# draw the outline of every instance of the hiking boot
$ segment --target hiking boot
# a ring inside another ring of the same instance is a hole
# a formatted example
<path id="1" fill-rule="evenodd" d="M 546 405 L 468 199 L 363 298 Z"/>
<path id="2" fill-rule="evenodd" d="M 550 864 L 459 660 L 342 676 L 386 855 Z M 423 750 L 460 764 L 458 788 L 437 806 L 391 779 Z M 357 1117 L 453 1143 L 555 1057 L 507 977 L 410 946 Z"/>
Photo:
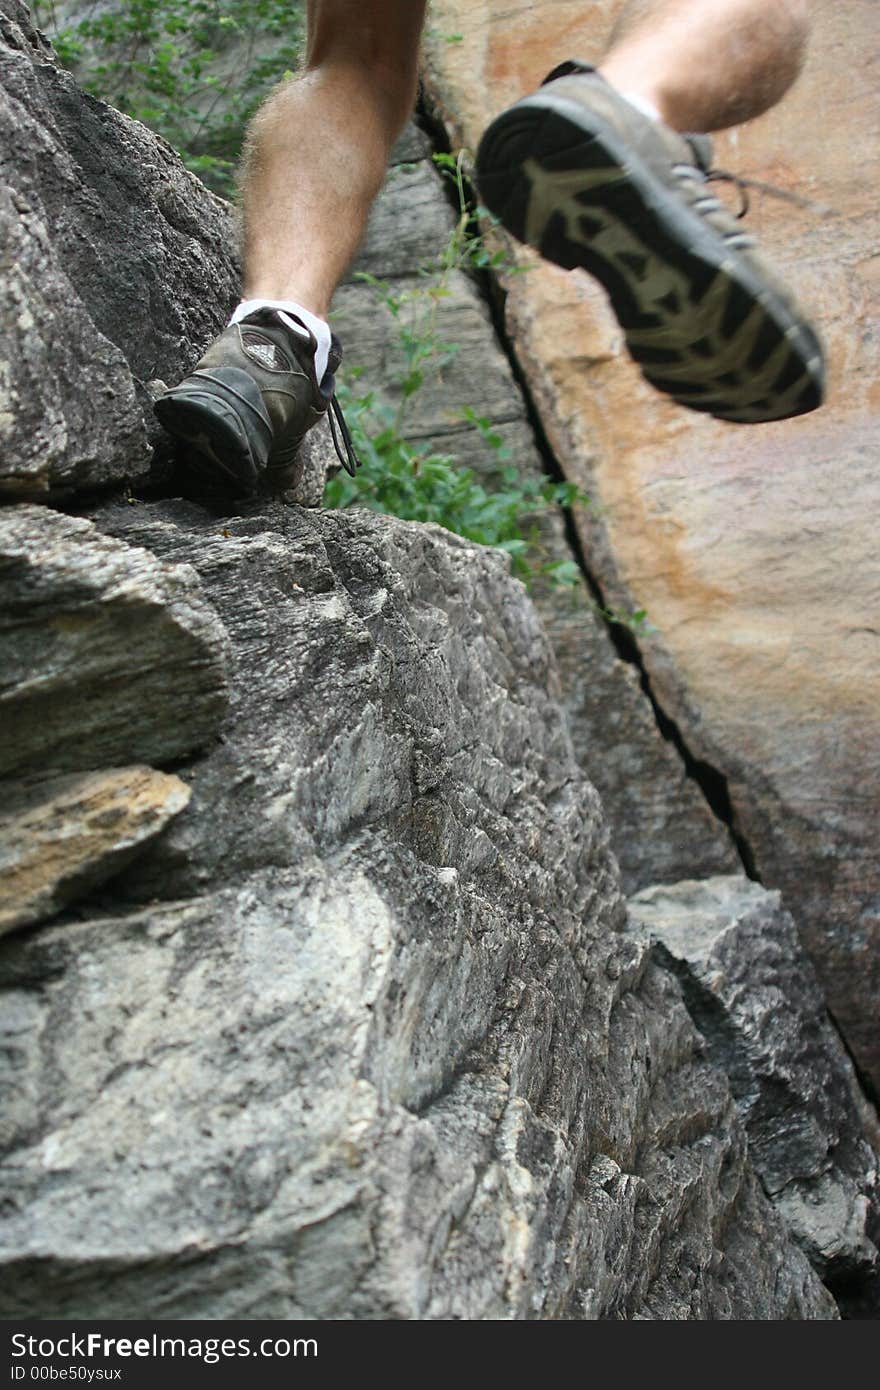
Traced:
<path id="1" fill-rule="evenodd" d="M 306 432 L 327 414 L 336 451 L 344 467 L 354 476 L 358 461 L 335 394 L 335 372 L 341 360 L 341 346 L 334 334 L 326 373 L 319 384 L 315 372 L 316 339 L 303 324 L 304 337 L 287 325 L 275 309 L 260 309 L 226 328 L 212 343 L 191 374 L 156 400 L 155 412 L 165 429 L 188 447 L 185 460 L 200 482 L 210 488 L 246 497 L 259 492 L 280 493 L 296 486 L 303 470 L 298 451 Z"/>
<path id="2" fill-rule="evenodd" d="M 487 129 L 477 155 L 477 182 L 483 201 L 513 235 L 565 269 L 582 268 L 598 279 L 608 293 L 630 353 L 649 382 L 682 405 L 732 422 L 751 423 L 787 418 L 816 409 L 823 401 L 824 371 L 821 344 L 789 292 L 753 248 L 755 243 L 708 187 L 714 178 L 739 179 L 710 170 L 711 144 L 707 136 L 683 136 L 640 112 L 588 65 L 572 62 L 553 70 L 540 90 L 503 112 Z"/>

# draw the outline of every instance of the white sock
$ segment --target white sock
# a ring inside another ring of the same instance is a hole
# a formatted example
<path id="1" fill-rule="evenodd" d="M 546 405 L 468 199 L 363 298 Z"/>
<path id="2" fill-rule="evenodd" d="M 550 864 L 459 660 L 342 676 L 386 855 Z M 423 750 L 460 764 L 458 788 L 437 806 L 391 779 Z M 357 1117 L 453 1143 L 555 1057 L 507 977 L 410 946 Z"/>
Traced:
<path id="1" fill-rule="evenodd" d="M 643 114 L 649 118 L 657 122 L 662 122 L 659 110 L 651 102 L 637 94 L 626 92 L 620 92 L 620 95 Z"/>
<path id="2" fill-rule="evenodd" d="M 241 300 L 230 319 L 230 324 L 238 322 L 248 315 L 262 308 L 270 308 L 278 311 L 286 325 L 300 336 L 306 337 L 302 327 L 291 315 L 295 315 L 314 334 L 317 344 L 315 356 L 315 369 L 317 381 L 320 383 L 326 371 L 331 343 L 331 331 L 327 322 L 294 301 L 262 299 Z"/>

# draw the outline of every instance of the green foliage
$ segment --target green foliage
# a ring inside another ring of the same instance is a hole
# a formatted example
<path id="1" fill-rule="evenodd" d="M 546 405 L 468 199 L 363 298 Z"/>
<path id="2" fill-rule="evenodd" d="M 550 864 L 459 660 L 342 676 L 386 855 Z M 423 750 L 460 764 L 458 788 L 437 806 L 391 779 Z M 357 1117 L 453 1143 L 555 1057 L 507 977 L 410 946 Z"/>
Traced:
<path id="1" fill-rule="evenodd" d="M 37 22 L 51 36 L 62 63 L 72 69 L 86 90 L 147 124 L 178 150 L 187 165 L 217 192 L 230 198 L 235 188 L 234 172 L 247 122 L 270 88 L 298 64 L 303 40 L 302 12 L 295 0 L 133 0 L 106 9 L 94 4 L 73 26 L 65 26 L 57 0 L 37 0 L 33 7 Z"/>
<path id="2" fill-rule="evenodd" d="M 595 601 L 593 605 L 596 611 L 606 622 L 624 627 L 635 635 L 657 631 L 648 621 L 646 609 L 635 609 L 628 612 L 604 606 Z"/>
<path id="3" fill-rule="evenodd" d="M 504 270 L 507 274 L 520 273 L 522 269 L 510 260 L 503 249 L 490 250 L 487 246 L 484 229 L 500 227 L 500 219 L 486 207 L 474 199 L 474 188 L 468 173 L 472 161 L 468 151 L 461 150 L 456 153 L 436 152 L 432 157 L 434 164 L 453 186 L 458 207 L 458 222 L 443 249 L 436 269 L 442 276 L 455 269 L 477 271 Z"/>
<path id="4" fill-rule="evenodd" d="M 574 561 L 538 566 L 535 555 L 539 515 L 552 506 L 571 504 L 578 492 L 572 485 L 523 475 L 507 462 L 510 452 L 489 421 L 466 406 L 461 412 L 461 417 L 474 425 L 495 452 L 500 467 L 490 487 L 455 456 L 422 449 L 402 432 L 399 409 L 378 399 L 374 391 L 358 392 L 342 389 L 339 396 L 364 466 L 356 480 L 342 473 L 329 483 L 325 503 L 333 507 L 364 506 L 405 519 L 436 523 L 472 541 L 502 549 L 512 556 L 512 570 L 527 582 L 539 574 L 562 586 L 580 582 L 580 572 Z"/>

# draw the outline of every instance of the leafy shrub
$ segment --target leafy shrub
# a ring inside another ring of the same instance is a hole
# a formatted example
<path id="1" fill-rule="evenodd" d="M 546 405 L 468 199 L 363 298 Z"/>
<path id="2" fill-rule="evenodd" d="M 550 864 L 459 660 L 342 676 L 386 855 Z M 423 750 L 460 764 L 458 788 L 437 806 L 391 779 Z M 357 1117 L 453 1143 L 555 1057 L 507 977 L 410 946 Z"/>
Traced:
<path id="1" fill-rule="evenodd" d="M 234 171 L 247 121 L 274 84 L 299 63 L 304 33 L 302 7 L 294 0 L 135 0 L 113 5 L 94 0 L 83 16 L 66 25 L 63 8 L 53 0 L 37 0 L 33 6 L 36 20 L 50 35 L 62 62 L 74 71 L 83 88 L 150 126 L 178 150 L 186 164 L 220 195 L 234 195 Z"/>
<path id="2" fill-rule="evenodd" d="M 328 484 L 326 500 L 331 507 L 364 506 L 405 519 L 436 523 L 474 542 L 501 548 L 511 555 L 513 571 L 527 581 L 541 573 L 556 583 L 567 584 L 579 581 L 579 569 L 572 561 L 538 567 L 533 551 L 538 542 L 538 516 L 554 505 L 570 506 L 577 495 L 576 486 L 525 475 L 505 462 L 510 453 L 490 422 L 466 406 L 461 412 L 462 418 L 476 425 L 486 442 L 496 451 L 500 469 L 497 483 L 487 487 L 471 468 L 463 466 L 456 455 L 421 450 L 402 432 L 397 410 L 370 390 L 360 393 L 347 388 L 339 394 L 364 467 L 355 480 L 342 473 Z"/>

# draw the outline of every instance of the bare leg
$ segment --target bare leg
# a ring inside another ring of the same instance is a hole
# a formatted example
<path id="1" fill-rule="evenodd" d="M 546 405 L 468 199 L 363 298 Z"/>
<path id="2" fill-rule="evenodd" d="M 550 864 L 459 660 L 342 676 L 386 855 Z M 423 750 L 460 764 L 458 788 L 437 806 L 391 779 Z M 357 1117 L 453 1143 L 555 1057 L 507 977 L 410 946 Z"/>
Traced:
<path id="1" fill-rule="evenodd" d="M 244 298 L 293 299 L 321 317 L 328 313 L 331 296 L 360 243 L 372 202 L 382 183 L 391 146 L 412 110 L 416 94 L 418 47 L 426 0 L 309 0 L 308 47 L 304 73 L 274 90 L 251 124 L 244 163 L 245 265 Z"/>
<path id="2" fill-rule="evenodd" d="M 655 105 L 665 123 L 680 131 L 705 132 L 721 129 L 755 117 L 776 103 L 790 87 L 801 69 L 809 24 L 809 0 L 629 0 L 616 24 L 601 72 L 618 90 L 639 96 Z"/>

